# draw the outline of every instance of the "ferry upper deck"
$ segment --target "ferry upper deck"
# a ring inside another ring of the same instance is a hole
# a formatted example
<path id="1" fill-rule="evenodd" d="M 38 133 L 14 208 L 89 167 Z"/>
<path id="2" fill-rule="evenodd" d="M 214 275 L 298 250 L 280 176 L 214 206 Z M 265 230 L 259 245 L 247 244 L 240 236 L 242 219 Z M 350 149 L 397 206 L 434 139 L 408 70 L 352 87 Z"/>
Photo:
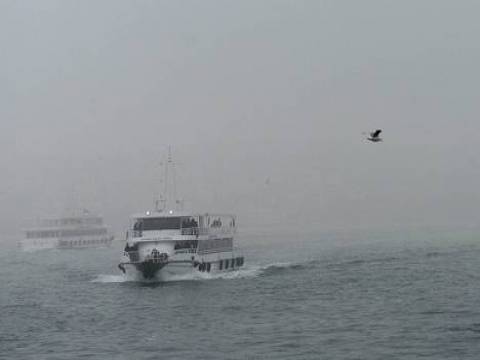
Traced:
<path id="1" fill-rule="evenodd" d="M 127 239 L 137 238 L 136 240 L 167 240 L 196 237 L 194 238 L 225 236 L 233 236 L 236 230 L 235 215 L 219 214 L 179 212 L 171 210 L 164 212 L 148 212 L 133 215 L 131 219 L 133 224 L 127 233 Z"/>

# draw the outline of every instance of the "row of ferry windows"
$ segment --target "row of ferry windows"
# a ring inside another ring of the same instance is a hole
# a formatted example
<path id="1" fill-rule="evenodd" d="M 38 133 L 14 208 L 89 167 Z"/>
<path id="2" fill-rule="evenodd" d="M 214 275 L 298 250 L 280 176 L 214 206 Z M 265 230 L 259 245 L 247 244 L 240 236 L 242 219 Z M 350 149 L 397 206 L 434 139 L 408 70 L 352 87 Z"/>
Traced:
<path id="1" fill-rule="evenodd" d="M 242 257 L 238 257 L 240 258 L 236 258 L 221 260 L 219 262 L 218 269 L 220 270 L 238 267 L 243 266 L 244 262 L 244 258 Z M 202 262 L 202 263 L 198 264 L 198 270 L 202 272 L 210 272 L 211 268 L 211 263 L 207 262 L 206 263 Z"/>
<path id="2" fill-rule="evenodd" d="M 103 239 L 93 240 L 81 240 L 69 241 L 63 240 L 59 242 L 59 245 L 62 246 L 77 246 L 81 245 L 100 244 L 105 244 L 109 242 L 110 240 L 106 238 L 101 238 Z"/>
<path id="3" fill-rule="evenodd" d="M 159 217 L 157 218 L 140 218 L 136 220 L 133 226 L 133 230 L 139 231 L 160 230 L 168 230 L 191 229 L 196 229 L 199 225 L 196 219 L 191 217 Z M 214 227 L 220 227 L 225 226 L 222 222 L 220 218 L 218 218 L 211 221 L 210 223 L 210 219 L 207 220 L 207 226 Z M 231 218 L 227 226 L 234 227 L 235 225 L 235 220 Z"/>
<path id="4" fill-rule="evenodd" d="M 200 248 L 201 250 L 218 249 L 232 248 L 233 244 L 233 242 L 232 238 L 222 238 L 224 239 L 219 239 L 205 240 L 201 241 L 201 245 Z"/>
<path id="5" fill-rule="evenodd" d="M 220 260 L 219 265 L 219 270 L 227 269 L 237 267 L 242 266 L 244 261 L 243 257 L 239 257 L 239 258 L 232 259 Z"/>
<path id="6" fill-rule="evenodd" d="M 106 228 L 101 228 L 99 229 L 83 229 L 61 230 L 52 230 L 30 231 L 27 232 L 27 238 L 53 238 L 64 237 L 81 236 L 85 236 L 104 235 L 108 232 Z"/>
<path id="7" fill-rule="evenodd" d="M 220 239 L 204 240 L 200 241 L 200 250 L 219 249 L 232 248 L 233 244 L 232 238 L 223 238 L 225 239 Z M 197 248 L 199 241 L 197 240 L 184 240 L 175 242 L 174 250 Z"/>
<path id="8" fill-rule="evenodd" d="M 101 225 L 103 222 L 102 218 L 98 217 L 89 217 L 87 218 L 67 218 L 48 220 L 43 221 L 44 224 L 48 224 L 50 226 L 58 226 L 79 225 Z"/>
<path id="9" fill-rule="evenodd" d="M 106 238 L 102 238 L 104 239 L 92 240 L 77 240 L 73 241 L 61 240 L 59 243 L 60 246 L 75 246 L 80 245 L 101 244 L 105 244 L 109 242 L 110 240 Z M 33 243 L 35 245 L 45 245 L 50 243 L 49 241 L 45 240 L 34 240 Z"/>
<path id="10" fill-rule="evenodd" d="M 166 217 L 162 218 L 147 218 L 139 219 L 135 222 L 134 226 L 134 230 L 142 231 L 157 230 L 175 230 L 180 229 L 181 225 L 181 217 Z"/>

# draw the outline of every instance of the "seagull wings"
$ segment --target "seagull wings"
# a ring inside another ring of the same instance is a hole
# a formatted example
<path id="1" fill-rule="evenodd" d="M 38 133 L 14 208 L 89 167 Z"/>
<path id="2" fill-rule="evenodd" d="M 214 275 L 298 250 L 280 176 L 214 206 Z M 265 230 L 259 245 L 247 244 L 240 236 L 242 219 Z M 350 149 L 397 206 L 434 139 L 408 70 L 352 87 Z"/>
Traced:
<path id="1" fill-rule="evenodd" d="M 371 133 L 371 137 L 373 138 L 377 138 L 380 134 L 383 131 L 380 129 L 379 129 L 375 130 L 375 131 Z"/>

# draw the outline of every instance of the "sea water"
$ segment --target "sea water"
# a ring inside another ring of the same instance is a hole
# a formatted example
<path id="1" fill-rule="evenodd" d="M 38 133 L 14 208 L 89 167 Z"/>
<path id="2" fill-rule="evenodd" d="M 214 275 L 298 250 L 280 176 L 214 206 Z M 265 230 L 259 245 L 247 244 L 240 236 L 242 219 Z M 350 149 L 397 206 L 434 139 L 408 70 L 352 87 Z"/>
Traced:
<path id="1" fill-rule="evenodd" d="M 239 234 L 237 243 L 244 248 L 246 263 L 240 271 L 221 274 L 197 274 L 170 279 L 164 282 L 142 281 L 123 275 L 117 268 L 123 244 L 119 242 L 108 248 L 59 250 L 49 250 L 27 253 L 6 244 L 0 254 L 0 359 L 294 359 L 480 359 L 480 233 L 450 232 L 357 232 L 326 234 L 271 234 L 251 231 Z"/>

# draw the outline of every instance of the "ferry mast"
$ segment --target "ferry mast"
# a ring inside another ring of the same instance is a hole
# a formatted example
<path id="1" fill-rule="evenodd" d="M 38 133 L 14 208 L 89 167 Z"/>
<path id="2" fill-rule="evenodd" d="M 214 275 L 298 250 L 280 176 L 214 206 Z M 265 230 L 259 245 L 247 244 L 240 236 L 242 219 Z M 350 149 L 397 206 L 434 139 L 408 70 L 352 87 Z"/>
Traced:
<path id="1" fill-rule="evenodd" d="M 169 145 L 168 152 L 167 161 L 160 163 L 160 165 L 164 165 L 163 194 L 160 190 L 159 199 L 155 202 L 155 211 L 162 212 L 168 209 L 172 211 L 175 207 L 175 205 L 183 205 L 181 201 L 177 197 L 176 174 L 176 168 L 175 163 L 172 156 L 171 148 Z M 173 204 L 169 203 L 172 201 L 176 202 Z M 160 189 L 163 187 L 160 185 Z M 170 179 L 169 174 L 171 177 Z"/>

